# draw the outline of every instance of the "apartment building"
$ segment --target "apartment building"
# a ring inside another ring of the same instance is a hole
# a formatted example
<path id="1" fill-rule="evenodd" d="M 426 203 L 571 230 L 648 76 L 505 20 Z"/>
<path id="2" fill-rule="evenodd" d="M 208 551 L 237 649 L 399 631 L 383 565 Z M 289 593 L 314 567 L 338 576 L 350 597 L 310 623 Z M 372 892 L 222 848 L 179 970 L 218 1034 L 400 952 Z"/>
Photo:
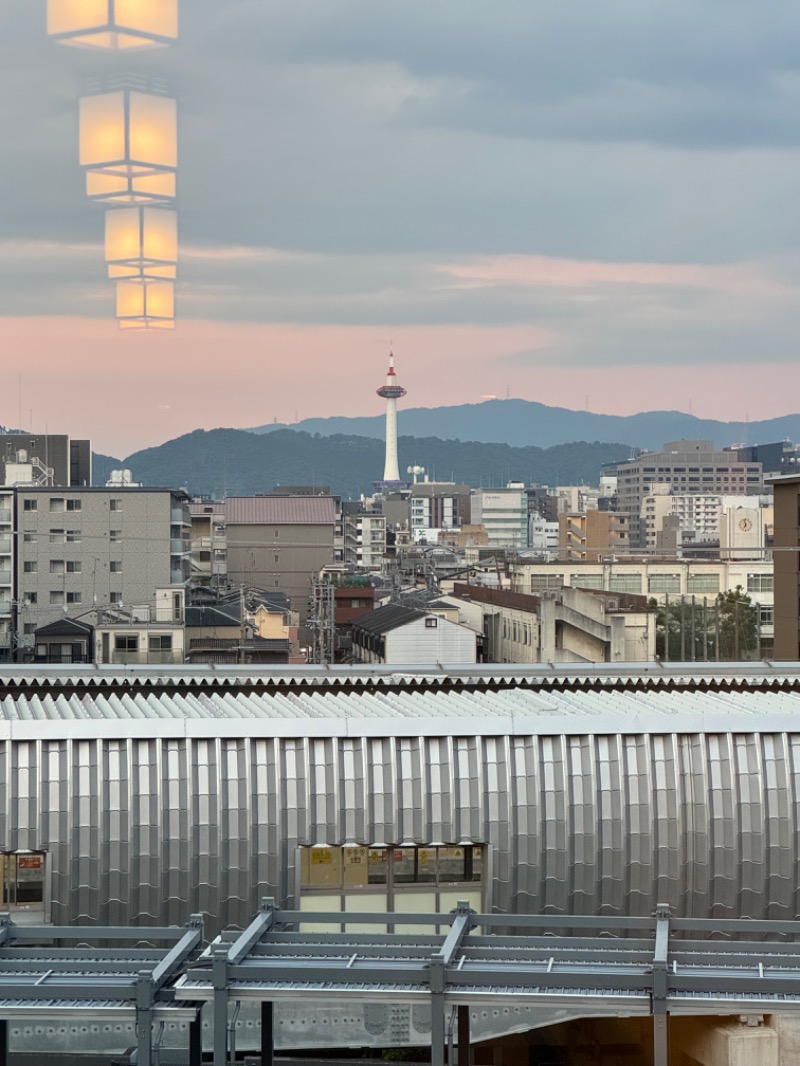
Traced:
<path id="1" fill-rule="evenodd" d="M 221 502 L 194 500 L 189 505 L 191 528 L 190 542 L 191 554 L 191 574 L 193 584 L 202 586 L 217 587 L 225 583 L 227 576 L 227 552 L 225 504 Z"/>
<path id="2" fill-rule="evenodd" d="M 528 499 L 526 489 L 520 485 L 511 485 L 502 489 L 477 489 L 471 494 L 471 523 L 484 526 L 491 547 L 505 547 L 519 550 L 528 546 Z"/>
<path id="3" fill-rule="evenodd" d="M 299 615 L 301 627 L 305 625 L 309 612 L 312 578 L 334 562 L 334 539 L 336 523 L 336 502 L 332 496 L 282 496 L 229 497 L 225 502 L 225 517 L 228 581 L 235 585 L 280 590 L 289 598 L 292 610 Z M 306 632 L 302 639 L 307 643 L 309 638 Z"/>
<path id="4" fill-rule="evenodd" d="M 74 617 L 108 609 L 148 611 L 155 602 L 156 590 L 173 588 L 181 597 L 190 575 L 189 537 L 191 521 L 184 492 L 154 488 L 95 488 L 71 489 L 27 486 L 15 489 L 15 538 L 16 542 L 14 616 L 17 640 L 22 650 L 32 646 L 36 630 L 65 616 Z"/>
<path id="5" fill-rule="evenodd" d="M 410 519 L 412 536 L 415 540 L 426 535 L 429 530 L 457 530 L 463 525 L 470 523 L 470 487 L 465 484 L 445 482 L 422 482 L 414 485 L 411 490 L 410 503 Z"/>
<path id="6" fill-rule="evenodd" d="M 769 479 L 774 491 L 774 543 L 773 548 L 775 591 L 775 623 L 774 658 L 779 660 L 800 661 L 800 473 Z"/>
<path id="7" fill-rule="evenodd" d="M 645 497 L 652 496 L 654 486 L 666 486 L 672 494 L 741 495 L 759 493 L 763 479 L 761 463 L 741 460 L 736 452 L 717 451 L 710 440 L 681 440 L 667 443 L 660 452 L 645 452 L 635 458 L 616 464 L 606 472 L 617 477 L 616 510 L 631 514 L 630 540 L 632 549 L 647 548 L 646 526 L 641 521 L 642 507 Z"/>
<path id="8" fill-rule="evenodd" d="M 87 487 L 92 485 L 92 461 L 91 442 L 87 440 L 72 440 L 69 436 L 60 434 L 45 434 L 1 433 L 0 438 L 0 486 L 10 486 L 21 483 L 40 483 L 66 487 Z"/>
<path id="9" fill-rule="evenodd" d="M 10 661 L 12 657 L 13 635 L 12 623 L 13 617 L 14 559 L 15 555 L 13 529 L 13 518 L 14 496 L 13 491 L 0 491 L 0 662 Z"/>
<path id="10" fill-rule="evenodd" d="M 591 510 L 580 513 L 564 513 L 559 515 L 559 558 L 566 560 L 590 560 L 599 561 L 608 555 L 628 553 L 629 547 L 629 516 L 625 513 Z"/>
<path id="11" fill-rule="evenodd" d="M 382 513 L 365 510 L 361 502 L 344 502 L 341 506 L 341 521 L 343 545 L 341 561 L 348 565 L 363 570 L 376 572 L 381 570 L 386 552 L 387 537 L 386 518 Z"/>

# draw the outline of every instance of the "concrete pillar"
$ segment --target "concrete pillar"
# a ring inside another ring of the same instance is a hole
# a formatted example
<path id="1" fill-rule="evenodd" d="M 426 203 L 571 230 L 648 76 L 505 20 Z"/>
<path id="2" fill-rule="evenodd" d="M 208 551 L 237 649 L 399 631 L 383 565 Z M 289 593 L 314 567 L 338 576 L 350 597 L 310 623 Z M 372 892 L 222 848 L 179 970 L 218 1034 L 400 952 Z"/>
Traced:
<path id="1" fill-rule="evenodd" d="M 541 661 L 544 663 L 556 661 L 556 598 L 552 592 L 544 591 L 541 595 L 539 612 L 540 622 L 540 635 Z"/>
<path id="2" fill-rule="evenodd" d="M 780 1058 L 779 1037 L 777 1031 L 769 1025 L 750 1026 L 737 1020 L 704 1019 L 674 1026 L 672 1033 L 672 1046 L 702 1066 L 782 1066 Z"/>
<path id="3" fill-rule="evenodd" d="M 780 1051 L 779 1056 L 780 1066 L 794 1066 L 800 1062 L 800 1013 L 782 1013 L 770 1015 L 769 1022 L 770 1026 L 775 1029 L 778 1034 Z"/>

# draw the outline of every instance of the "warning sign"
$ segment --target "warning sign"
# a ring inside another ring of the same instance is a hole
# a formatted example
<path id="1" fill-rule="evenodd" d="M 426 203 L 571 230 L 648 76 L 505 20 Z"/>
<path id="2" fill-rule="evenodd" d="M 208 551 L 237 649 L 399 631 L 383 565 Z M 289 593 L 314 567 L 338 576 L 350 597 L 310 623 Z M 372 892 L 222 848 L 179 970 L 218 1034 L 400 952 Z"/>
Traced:
<path id="1" fill-rule="evenodd" d="M 43 861 L 41 856 L 17 856 L 17 865 L 18 869 L 26 869 L 30 870 L 42 868 Z"/>

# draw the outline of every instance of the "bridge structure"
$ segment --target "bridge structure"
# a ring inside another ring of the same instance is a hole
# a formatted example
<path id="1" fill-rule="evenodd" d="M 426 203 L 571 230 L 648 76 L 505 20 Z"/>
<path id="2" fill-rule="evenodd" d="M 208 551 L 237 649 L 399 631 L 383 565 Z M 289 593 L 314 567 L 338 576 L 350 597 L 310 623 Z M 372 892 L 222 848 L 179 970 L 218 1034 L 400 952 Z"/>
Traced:
<path id="1" fill-rule="evenodd" d="M 228 1066 L 236 1057 L 236 1026 L 230 1023 L 242 1004 L 260 1004 L 262 1066 L 274 1066 L 274 1009 L 283 1002 L 410 1004 L 430 1010 L 431 1066 L 470 1066 L 476 1011 L 484 1007 L 512 1011 L 521 1006 L 547 1007 L 561 1020 L 603 1017 L 653 1017 L 653 1066 L 670 1066 L 669 1016 L 716 1016 L 800 1011 L 800 921 L 676 919 L 664 905 L 651 917 L 478 914 L 461 902 L 451 914 L 343 913 L 283 910 L 267 899 L 246 930 L 230 930 L 204 944 L 202 921 L 194 915 L 184 928 L 19 927 L 6 915 L 0 915 L 0 1066 L 8 1062 L 8 1025 L 16 1019 L 135 1017 L 137 1065 L 155 1066 L 160 1032 L 169 1021 L 188 1029 L 186 1061 L 192 1066 L 203 1063 L 203 1012 L 213 1051 L 213 1066 Z M 405 927 L 429 927 L 429 933 L 406 932 Z"/>

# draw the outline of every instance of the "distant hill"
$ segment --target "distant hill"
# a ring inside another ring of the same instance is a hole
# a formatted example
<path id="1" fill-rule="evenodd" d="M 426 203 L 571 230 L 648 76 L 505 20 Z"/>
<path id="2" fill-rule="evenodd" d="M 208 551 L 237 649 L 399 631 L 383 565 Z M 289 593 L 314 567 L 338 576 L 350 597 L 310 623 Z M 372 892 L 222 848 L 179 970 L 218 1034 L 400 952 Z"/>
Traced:
<path id="1" fill-rule="evenodd" d="M 186 488 L 191 494 L 218 496 L 269 492 L 276 484 L 327 484 L 334 493 L 350 499 L 369 492 L 383 471 L 384 447 L 380 440 L 350 435 L 321 436 L 285 429 L 259 436 L 244 430 L 218 429 L 210 431 L 197 431 L 120 460 L 111 460 L 114 468 L 131 468 L 135 480 L 144 484 Z M 501 486 L 511 479 L 556 484 L 597 484 L 602 464 L 629 457 L 631 449 L 625 444 L 571 443 L 545 449 L 536 447 L 516 448 L 503 444 L 400 437 L 399 452 L 401 470 L 412 464 L 423 464 L 431 477 L 464 482 L 473 486 Z"/>
<path id="2" fill-rule="evenodd" d="M 121 469 L 123 465 L 122 461 L 110 456 L 107 456 L 100 453 L 92 453 L 92 483 L 96 486 L 103 486 L 105 485 L 112 470 Z"/>
<path id="3" fill-rule="evenodd" d="M 465 440 L 490 443 L 499 442 L 517 447 L 536 446 L 544 448 L 576 441 L 616 441 L 634 448 L 658 449 L 666 442 L 683 438 L 711 439 L 719 448 L 733 443 L 762 444 L 789 438 L 794 441 L 800 440 L 800 414 L 757 422 L 726 422 L 702 419 L 678 411 L 654 411 L 628 416 L 613 416 L 549 406 L 519 399 L 507 399 L 460 406 L 400 409 L 399 425 L 402 432 L 413 437 Z M 329 436 L 341 434 L 384 438 L 384 416 L 350 418 L 338 417 L 307 419 L 292 426 L 264 425 L 251 431 L 255 433 L 267 433 L 286 428 Z"/>

